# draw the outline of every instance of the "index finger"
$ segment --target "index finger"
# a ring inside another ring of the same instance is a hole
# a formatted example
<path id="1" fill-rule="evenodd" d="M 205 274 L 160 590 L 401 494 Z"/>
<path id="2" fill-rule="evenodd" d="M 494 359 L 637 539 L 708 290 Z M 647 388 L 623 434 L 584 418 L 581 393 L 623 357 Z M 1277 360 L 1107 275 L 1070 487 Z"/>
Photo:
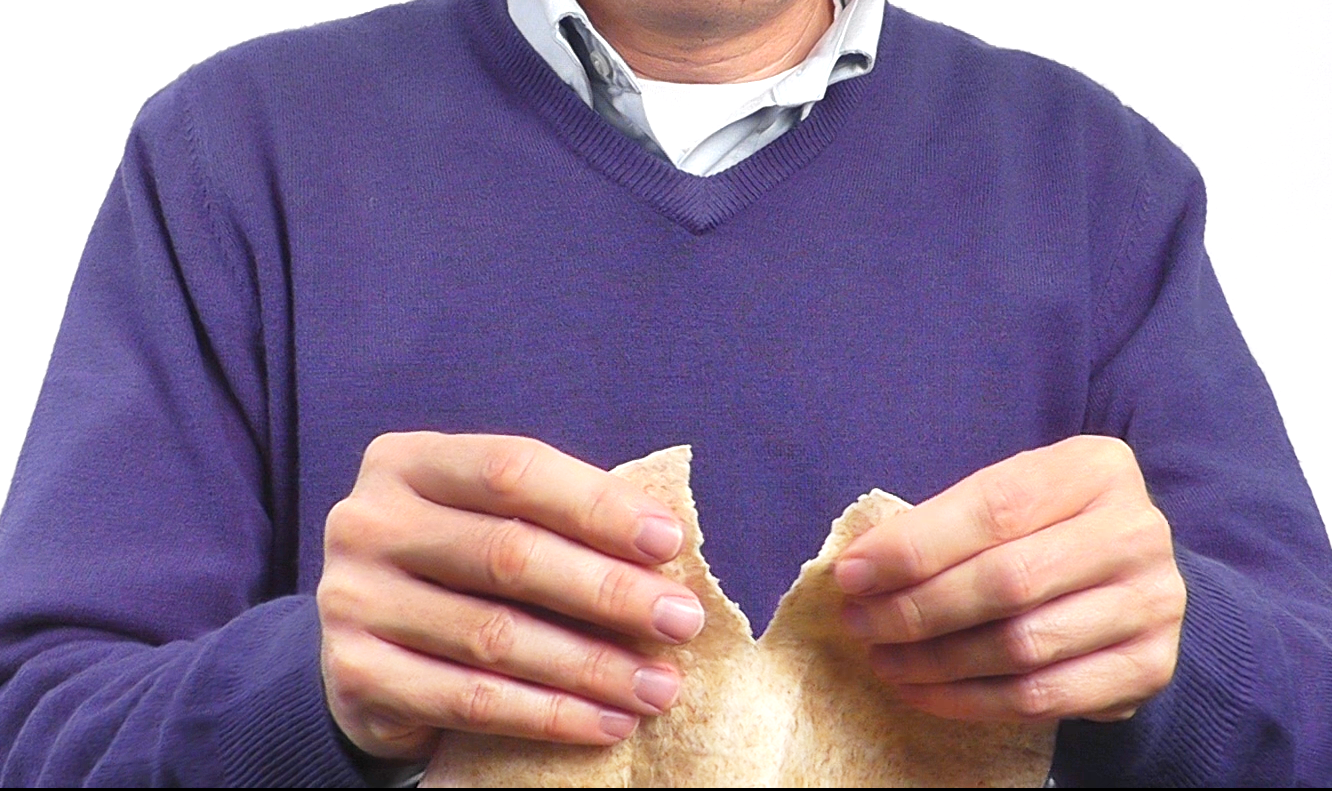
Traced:
<path id="1" fill-rule="evenodd" d="M 848 595 L 861 596 L 896 591 L 925 580 L 992 547 L 1023 538 L 1039 530 L 1074 517 L 1096 503 L 1127 470 L 1138 470 L 1130 449 L 1120 441 L 1104 437 L 1078 436 L 1038 449 L 1020 453 L 974 473 L 943 492 L 860 536 L 839 557 L 834 571 L 839 588 Z"/>
<path id="2" fill-rule="evenodd" d="M 367 464 L 372 453 L 392 454 L 390 466 L 396 468 L 401 479 L 419 495 L 438 504 L 476 512 L 522 519 L 619 558 L 640 563 L 656 564 L 673 559 L 680 549 L 684 531 L 672 511 L 634 485 L 537 440 L 521 437 L 481 435 L 450 435 L 422 432 L 381 437 L 367 450 Z"/>

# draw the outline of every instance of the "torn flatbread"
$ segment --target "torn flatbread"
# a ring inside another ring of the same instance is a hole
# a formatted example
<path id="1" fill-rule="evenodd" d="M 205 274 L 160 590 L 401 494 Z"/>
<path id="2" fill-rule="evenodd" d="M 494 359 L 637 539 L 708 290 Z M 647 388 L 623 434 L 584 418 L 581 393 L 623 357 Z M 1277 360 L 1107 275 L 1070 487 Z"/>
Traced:
<path id="1" fill-rule="evenodd" d="M 870 672 L 866 647 L 843 633 L 839 615 L 843 599 L 832 578 L 832 562 L 849 542 L 873 525 L 910 506 L 878 489 L 858 499 L 835 523 L 819 555 L 805 564 L 761 639 L 754 640 L 747 617 L 724 594 L 699 551 L 703 540 L 688 483 L 690 450 L 677 446 L 615 468 L 614 473 L 634 482 L 674 511 L 686 528 L 685 543 L 677 559 L 660 567 L 664 574 L 690 587 L 700 598 L 708 620 L 701 634 L 685 646 L 635 645 L 636 650 L 672 661 L 685 677 L 679 701 L 667 715 L 645 718 L 631 736 L 613 747 L 580 747 L 457 732 L 446 733 L 421 785 L 650 787 L 657 786 L 763 787 L 890 786 L 1040 786 L 1046 778 L 1053 751 L 1055 726 L 970 723 L 939 719 L 902 705 Z"/>

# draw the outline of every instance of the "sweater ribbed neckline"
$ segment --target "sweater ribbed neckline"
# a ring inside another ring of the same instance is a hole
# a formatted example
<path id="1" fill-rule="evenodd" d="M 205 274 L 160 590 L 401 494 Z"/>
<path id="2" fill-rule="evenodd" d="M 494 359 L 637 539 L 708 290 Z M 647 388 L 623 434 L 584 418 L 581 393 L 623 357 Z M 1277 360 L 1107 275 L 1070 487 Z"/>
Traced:
<path id="1" fill-rule="evenodd" d="M 494 61 L 500 79 L 507 80 L 557 128 L 575 150 L 595 168 L 676 223 L 695 234 L 705 233 L 721 224 L 807 164 L 828 146 L 864 96 L 869 82 L 886 70 L 882 69 L 830 86 L 825 98 L 816 105 L 807 119 L 756 153 L 720 174 L 704 177 L 691 175 L 652 155 L 600 117 L 566 86 L 525 40 L 509 19 L 504 0 L 474 0 L 468 3 L 468 17 L 483 58 Z M 893 14 L 887 13 L 882 36 L 887 39 Z"/>

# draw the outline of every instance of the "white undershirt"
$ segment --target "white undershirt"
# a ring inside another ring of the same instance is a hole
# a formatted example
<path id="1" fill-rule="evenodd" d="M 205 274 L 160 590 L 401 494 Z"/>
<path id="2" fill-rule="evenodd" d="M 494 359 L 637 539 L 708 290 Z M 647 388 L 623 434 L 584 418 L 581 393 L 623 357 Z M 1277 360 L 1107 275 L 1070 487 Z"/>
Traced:
<path id="1" fill-rule="evenodd" d="M 521 33 L 558 76 L 610 123 L 651 150 L 658 150 L 679 169 L 700 176 L 715 175 L 739 163 L 788 131 L 804 119 L 833 83 L 867 74 L 873 66 L 883 19 L 885 0 L 834 0 L 834 23 L 801 64 L 772 78 L 748 83 L 724 84 L 679 84 L 655 82 L 637 76 L 592 25 L 576 0 L 508 0 L 509 15 Z M 583 40 L 571 43 L 561 26 L 567 21 Z M 589 63 L 586 70 L 574 46 L 586 46 Z"/>
<path id="2" fill-rule="evenodd" d="M 644 112 L 652 134 L 666 155 L 677 167 L 681 167 L 698 145 L 734 121 L 747 115 L 770 101 L 770 89 L 794 71 L 794 67 L 770 77 L 750 82 L 713 84 L 705 83 L 690 84 L 666 82 L 637 77 Z"/>

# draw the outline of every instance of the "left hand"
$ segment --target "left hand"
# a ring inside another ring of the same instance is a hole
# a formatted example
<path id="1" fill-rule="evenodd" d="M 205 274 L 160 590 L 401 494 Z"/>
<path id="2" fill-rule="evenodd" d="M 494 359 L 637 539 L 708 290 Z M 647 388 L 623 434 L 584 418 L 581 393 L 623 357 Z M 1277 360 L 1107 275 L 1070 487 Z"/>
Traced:
<path id="1" fill-rule="evenodd" d="M 1036 721 L 1078 717 L 1106 721 L 1126 718 L 1169 683 L 1176 665 L 1186 594 L 1174 557 L 1169 524 L 1151 502 L 1133 452 L 1123 442 L 1105 437 L 1081 436 L 1006 459 L 974 474 L 940 494 L 862 535 L 839 556 L 834 577 L 849 600 L 842 617 L 853 634 L 870 641 L 873 669 L 907 704 L 941 717 L 980 720 Z"/>

